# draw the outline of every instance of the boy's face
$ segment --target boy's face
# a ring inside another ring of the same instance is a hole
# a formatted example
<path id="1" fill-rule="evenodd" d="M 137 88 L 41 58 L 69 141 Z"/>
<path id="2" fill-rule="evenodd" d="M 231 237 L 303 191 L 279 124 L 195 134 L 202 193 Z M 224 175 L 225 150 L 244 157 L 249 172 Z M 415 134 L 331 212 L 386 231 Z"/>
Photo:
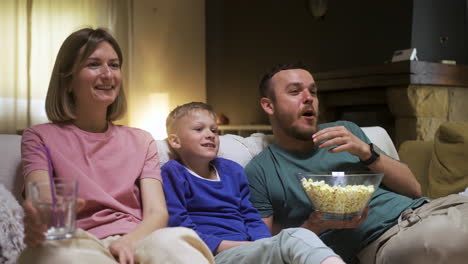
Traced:
<path id="1" fill-rule="evenodd" d="M 175 134 L 169 135 L 169 142 L 179 155 L 184 161 L 205 159 L 204 160 L 210 161 L 216 157 L 219 149 L 219 141 L 218 130 L 215 118 L 211 113 L 205 110 L 195 110 L 176 121 L 175 128 Z"/>

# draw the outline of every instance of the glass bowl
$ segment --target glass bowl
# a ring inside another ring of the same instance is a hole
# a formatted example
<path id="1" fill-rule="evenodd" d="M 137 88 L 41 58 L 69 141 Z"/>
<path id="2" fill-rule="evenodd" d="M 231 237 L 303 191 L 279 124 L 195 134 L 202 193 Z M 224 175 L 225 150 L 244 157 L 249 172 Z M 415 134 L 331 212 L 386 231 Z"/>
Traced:
<path id="1" fill-rule="evenodd" d="M 383 177 L 383 173 L 365 172 L 335 172 L 321 173 L 299 172 L 296 175 L 309 199 L 316 210 L 322 213 L 323 219 L 330 220 L 350 220 L 357 215 L 361 215 L 368 204 L 372 195 L 379 185 Z"/>

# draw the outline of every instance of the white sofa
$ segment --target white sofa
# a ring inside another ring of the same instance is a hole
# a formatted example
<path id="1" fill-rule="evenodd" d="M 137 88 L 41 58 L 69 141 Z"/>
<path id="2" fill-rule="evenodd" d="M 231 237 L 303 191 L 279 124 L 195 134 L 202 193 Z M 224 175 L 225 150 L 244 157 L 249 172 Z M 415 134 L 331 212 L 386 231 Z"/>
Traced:
<path id="1" fill-rule="evenodd" d="M 263 150 L 263 148 L 274 141 L 273 135 L 266 135 L 262 133 L 255 133 L 248 137 L 244 137 L 228 134 L 220 136 L 220 147 L 218 155 L 220 157 L 226 158 L 235 161 L 244 167 L 245 167 L 252 158 Z M 396 149 L 391 139 L 386 130 L 378 126 L 371 127 L 361 127 L 370 140 L 386 153 L 395 159 L 400 160 Z M 161 165 L 163 164 L 173 157 L 173 153 L 169 150 L 167 142 L 163 140 L 159 140 L 157 141 Z"/>
<path id="2" fill-rule="evenodd" d="M 4 210 L 9 211 L 11 215 L 17 218 L 21 216 L 22 211 L 18 204 L 22 202 L 21 192 L 23 184 L 23 179 L 20 172 L 21 157 L 20 150 L 20 145 L 21 137 L 17 135 L 8 135 L 0 134 L 0 151 L 1 155 L 0 164 L 0 191 L 5 189 L 12 193 L 16 200 L 7 198 L 9 202 Z M 247 137 L 243 137 L 227 134 L 220 137 L 220 148 L 218 156 L 236 161 L 244 167 L 249 162 L 251 158 L 258 154 L 264 147 L 274 141 L 273 136 L 257 133 Z M 391 139 L 386 131 L 380 127 L 364 127 L 363 130 L 373 143 L 395 159 L 399 159 L 398 154 Z M 161 165 L 168 161 L 172 156 L 166 140 L 158 140 L 157 143 Z M 0 236 L 0 263 L 10 263 L 7 258 L 12 258 L 16 255 L 10 248 L 10 252 L 3 252 L 7 247 L 3 246 L 11 243 L 11 239 L 5 241 L 4 236 Z M 9 227 L 10 229 L 8 236 L 13 237 L 17 240 L 22 241 L 22 235 L 17 233 L 22 230 Z M 1 197 L 7 196 L 12 197 L 6 190 L 0 193 Z M 2 222 L 0 217 L 0 234 L 2 230 L 2 225 L 7 226 L 9 223 Z M 20 225 L 22 221 L 18 221 L 13 224 Z M 17 242 L 15 248 L 22 247 Z M 2 209 L 2 215 L 9 215 L 5 214 Z M 17 232 L 16 234 L 10 232 Z"/>
<path id="3" fill-rule="evenodd" d="M 11 264 L 16 263 L 16 259 L 20 251 L 24 247 L 23 240 L 23 226 L 22 224 L 23 212 L 18 202 L 22 200 L 20 195 L 23 182 L 20 172 L 20 163 L 21 159 L 20 150 L 20 145 L 21 137 L 17 135 L 6 135 L 0 134 L 0 222 L 0 263 Z"/>

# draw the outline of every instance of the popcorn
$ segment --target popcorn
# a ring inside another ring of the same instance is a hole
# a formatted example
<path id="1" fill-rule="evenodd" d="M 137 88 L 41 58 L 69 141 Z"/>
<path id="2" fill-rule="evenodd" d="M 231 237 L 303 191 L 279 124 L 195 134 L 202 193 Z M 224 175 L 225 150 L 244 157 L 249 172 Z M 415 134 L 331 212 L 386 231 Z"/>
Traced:
<path id="1" fill-rule="evenodd" d="M 301 182 L 305 191 L 317 210 L 322 212 L 338 214 L 348 214 L 362 211 L 365 207 L 369 199 L 375 190 L 373 185 L 347 185 L 346 187 L 338 186 L 330 186 L 323 181 L 314 181 L 311 179 L 307 180 L 302 178 Z"/>

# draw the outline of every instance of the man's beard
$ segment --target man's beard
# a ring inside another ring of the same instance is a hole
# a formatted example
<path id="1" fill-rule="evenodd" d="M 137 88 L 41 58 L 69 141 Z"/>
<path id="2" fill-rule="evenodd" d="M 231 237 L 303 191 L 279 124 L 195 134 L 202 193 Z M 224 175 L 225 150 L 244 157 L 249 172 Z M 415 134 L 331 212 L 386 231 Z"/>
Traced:
<path id="1" fill-rule="evenodd" d="M 294 137 L 296 139 L 303 141 L 310 141 L 312 140 L 312 136 L 315 132 L 317 130 L 315 130 L 312 132 L 307 131 L 303 131 L 293 130 L 295 129 L 291 127 L 289 130 L 290 130 L 290 136 Z"/>
<path id="2" fill-rule="evenodd" d="M 280 118 L 279 117 L 278 122 L 285 134 L 295 139 L 302 141 L 312 141 L 312 135 L 318 131 L 318 126 L 316 122 L 310 127 L 306 129 L 302 129 L 294 126 L 293 127 L 292 122 L 289 122 L 286 120 Z"/>

